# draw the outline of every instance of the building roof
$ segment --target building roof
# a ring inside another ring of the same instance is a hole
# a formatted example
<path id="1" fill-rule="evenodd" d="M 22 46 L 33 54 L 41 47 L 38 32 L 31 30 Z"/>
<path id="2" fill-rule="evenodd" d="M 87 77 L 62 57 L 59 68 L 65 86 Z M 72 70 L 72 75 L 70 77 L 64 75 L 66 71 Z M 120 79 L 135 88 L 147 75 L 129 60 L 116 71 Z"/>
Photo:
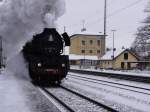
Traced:
<path id="1" fill-rule="evenodd" d="M 113 52 L 113 50 L 109 50 L 111 51 L 106 51 L 105 55 L 99 60 L 112 60 Z M 124 51 L 126 49 L 116 49 L 118 50 L 114 51 L 114 59 L 116 57 Z"/>
<path id="2" fill-rule="evenodd" d="M 94 32 L 90 32 L 84 31 L 86 32 L 82 32 L 75 34 L 71 35 L 70 38 L 80 36 L 100 36 L 101 37 L 105 35 L 100 35 L 100 33 L 95 32 L 97 33 Z"/>
<path id="3" fill-rule="evenodd" d="M 69 59 L 72 60 L 79 60 L 83 59 L 90 60 L 98 60 L 98 57 L 97 56 L 93 56 L 85 55 L 86 56 L 82 55 L 70 54 L 69 55 Z"/>
<path id="4" fill-rule="evenodd" d="M 123 52 L 128 51 L 129 52 L 138 59 L 139 58 L 128 49 L 116 49 L 114 52 L 114 58 L 116 58 L 122 54 Z M 106 54 L 99 60 L 112 60 L 113 52 L 113 50 L 109 50 L 111 51 L 107 51 Z"/>

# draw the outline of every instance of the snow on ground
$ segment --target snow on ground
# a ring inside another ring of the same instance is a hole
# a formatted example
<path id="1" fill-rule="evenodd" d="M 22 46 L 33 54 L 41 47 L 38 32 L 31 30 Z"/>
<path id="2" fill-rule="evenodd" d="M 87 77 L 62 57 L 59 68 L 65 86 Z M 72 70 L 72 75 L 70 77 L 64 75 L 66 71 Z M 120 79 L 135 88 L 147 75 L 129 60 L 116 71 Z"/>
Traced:
<path id="1" fill-rule="evenodd" d="M 72 60 L 78 60 L 82 59 L 93 60 L 98 60 L 98 57 L 97 56 L 93 56 L 87 55 L 89 56 L 85 55 L 87 56 L 82 55 L 70 54 L 69 55 L 69 59 Z"/>
<path id="2" fill-rule="evenodd" d="M 82 93 L 82 94 L 95 100 L 106 105 L 118 110 L 120 112 L 143 112 L 138 110 L 131 108 L 133 107 L 128 107 L 124 105 L 117 103 L 108 99 L 101 94 L 101 95 L 97 93 L 95 89 L 93 87 L 93 89 L 89 87 L 78 84 L 73 83 L 72 81 L 67 81 L 69 82 L 62 84 L 64 85 L 71 89 L 72 89 L 80 93 Z M 86 89 L 83 89 L 84 88 Z"/>
<path id="3" fill-rule="evenodd" d="M 123 71 L 119 70 L 121 71 L 117 70 L 113 70 L 99 69 L 88 68 L 84 69 L 85 68 L 80 69 L 80 67 L 76 66 L 71 66 L 71 69 L 83 70 L 88 71 L 92 71 L 106 73 L 113 73 L 119 75 L 127 75 L 140 76 L 150 77 L 150 71 L 146 71 L 134 70 L 121 70 Z"/>
<path id="4" fill-rule="evenodd" d="M 108 86 L 99 84 L 91 83 L 92 82 L 83 81 L 71 78 L 68 75 L 68 80 L 64 83 L 70 86 L 73 86 L 70 88 L 76 87 L 74 88 L 79 88 L 80 90 L 84 90 L 86 94 L 92 94 L 98 97 L 99 98 L 104 100 L 108 102 L 112 102 L 125 106 L 122 108 L 126 108 L 124 112 L 128 112 L 128 107 L 132 108 L 129 110 L 132 112 L 135 108 L 136 110 L 135 112 L 141 111 L 145 112 L 149 112 L 150 108 L 150 95 L 147 95 L 130 91 L 125 90 Z"/>
<path id="5" fill-rule="evenodd" d="M 3 112 L 16 112 L 14 111 L 18 112 L 16 111 L 21 112 L 31 112 L 30 110 L 25 103 L 21 103 L 24 102 L 25 102 L 25 98 L 24 98 L 21 96 L 20 95 L 22 94 L 19 88 L 19 86 L 15 80 L 12 81 L 13 77 L 12 76 L 8 77 L 4 73 L 2 77 L 2 73 L 0 76 L 0 99 L 1 97 L 0 104 L 0 111 Z"/>
<path id="6" fill-rule="evenodd" d="M 82 78 L 78 77 L 79 78 L 72 76 L 74 77 L 70 76 L 72 77 L 68 76 L 69 78 L 83 81 L 84 80 L 86 82 L 90 82 L 95 84 L 96 83 L 102 85 L 111 87 L 116 89 L 117 87 L 117 89 L 120 88 L 122 90 L 132 91 L 132 92 L 146 94 L 146 95 L 150 95 L 150 90 L 146 90 L 138 88 L 130 87 L 123 85 L 114 84 L 105 82 L 97 81 L 96 79 L 94 82 L 94 80 Z"/>
<path id="7" fill-rule="evenodd" d="M 30 82 L 29 80 L 19 77 L 18 77 L 10 72 L 6 71 L 2 71 L 2 72 L 0 75 L 0 99 L 1 97 L 0 104 L 0 112 L 58 112 L 60 111 L 44 97 Z"/>
<path id="8" fill-rule="evenodd" d="M 139 87 L 150 89 L 150 84 L 149 83 L 145 83 L 139 82 L 131 81 L 120 79 L 111 78 L 105 77 L 96 76 L 88 75 L 84 74 L 74 73 L 69 72 L 68 76 L 69 74 L 72 75 L 81 76 L 94 79 L 98 80 L 109 81 L 115 83 L 125 84 L 128 85 Z"/>
<path id="9" fill-rule="evenodd" d="M 48 111 L 54 112 L 58 112 L 59 110 L 52 104 L 48 101 L 48 99 L 43 96 L 38 90 L 38 89 L 33 86 L 28 79 L 17 75 L 12 74 L 11 72 L 5 71 L 1 71 L 0 78 L 0 99 L 1 97 L 0 104 L 0 112 L 50 112 Z M 110 103 L 121 109 L 125 112 L 141 112 L 137 110 L 139 110 L 147 112 L 149 112 L 150 108 L 150 97 L 149 95 L 139 94 L 141 93 L 130 92 L 126 90 L 118 89 L 111 87 L 98 84 L 95 84 L 84 81 L 68 78 L 68 80 L 65 80 L 64 84 L 68 85 L 73 88 L 79 88 L 80 90 L 84 90 L 84 92 L 88 95 L 92 94 L 93 98 L 95 96 L 99 99 L 103 99 L 103 101 L 107 101 L 107 103 Z M 107 81 L 113 80 L 114 82 L 118 81 L 117 82 L 125 84 L 136 85 L 136 86 L 150 88 L 148 84 L 121 80 L 108 79 L 104 77 L 103 78 L 102 80 L 109 80 Z M 87 77 L 91 77 L 97 79 L 101 78 L 97 76 L 89 76 Z M 117 106 L 120 105 L 122 106 Z"/>

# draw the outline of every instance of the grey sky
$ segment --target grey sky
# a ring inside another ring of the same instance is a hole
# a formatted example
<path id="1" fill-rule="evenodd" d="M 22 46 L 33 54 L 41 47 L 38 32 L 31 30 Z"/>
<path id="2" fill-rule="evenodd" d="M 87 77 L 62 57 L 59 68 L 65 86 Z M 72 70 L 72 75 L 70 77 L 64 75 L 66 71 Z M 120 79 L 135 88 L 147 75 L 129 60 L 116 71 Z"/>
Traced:
<path id="1" fill-rule="evenodd" d="M 111 30 L 116 28 L 115 37 L 115 47 L 122 47 L 120 46 L 130 47 L 130 46 L 133 41 L 135 37 L 134 33 L 135 35 L 137 28 L 143 23 L 141 23 L 146 16 L 146 15 L 143 11 L 147 4 L 149 0 L 107 0 L 108 2 L 108 9 L 107 16 L 108 14 L 107 25 L 107 36 L 108 34 L 107 41 L 107 46 L 111 47 L 112 45 L 112 34 Z M 71 35 L 77 33 L 79 33 L 82 27 L 82 21 L 85 20 L 85 27 L 87 28 L 87 32 L 93 32 L 97 33 L 99 32 L 103 32 L 103 16 L 104 4 L 104 0 L 66 0 L 66 12 L 58 21 L 58 27 L 61 32 L 63 31 L 63 27 L 66 26 L 66 31 Z M 123 10 L 124 7 L 128 7 L 127 9 Z M 138 2 L 134 5 L 133 5 L 136 1 Z M 109 15 L 114 14 L 111 16 Z"/>

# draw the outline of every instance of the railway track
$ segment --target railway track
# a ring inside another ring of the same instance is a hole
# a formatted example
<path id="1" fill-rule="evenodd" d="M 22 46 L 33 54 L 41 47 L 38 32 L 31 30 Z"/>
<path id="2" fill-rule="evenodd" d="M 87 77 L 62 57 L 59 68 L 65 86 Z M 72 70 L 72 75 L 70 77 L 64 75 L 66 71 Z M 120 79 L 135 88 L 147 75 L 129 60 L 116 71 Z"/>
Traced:
<path id="1" fill-rule="evenodd" d="M 64 102 L 60 100 L 57 96 L 54 95 L 50 92 L 48 92 L 50 91 L 44 88 L 39 88 L 42 90 L 49 96 L 47 97 L 52 97 L 54 99 L 60 104 L 67 110 L 70 112 L 76 112 Z"/>
<path id="2" fill-rule="evenodd" d="M 70 69 L 70 72 L 74 73 L 78 73 L 82 74 L 91 75 L 105 77 L 109 77 L 117 79 L 129 80 L 132 81 L 141 82 L 150 83 L 150 77 L 148 76 L 140 76 L 128 74 L 124 75 L 125 74 L 118 73 L 104 72 L 91 71 L 79 70 L 74 69 Z"/>
<path id="3" fill-rule="evenodd" d="M 70 74 L 67 76 L 75 79 L 80 80 L 81 80 L 85 81 L 99 84 L 103 85 L 107 85 L 108 86 L 117 88 L 126 90 L 131 91 L 138 93 L 147 94 L 145 95 L 150 95 L 150 93 L 147 92 L 150 92 L 150 89 L 141 87 L 133 86 L 119 83 L 107 81 L 102 80 L 98 79 L 89 78 L 84 76 L 79 76 Z M 134 89 L 138 89 L 142 91 L 133 90 Z M 146 92 L 141 92 L 143 91 L 148 91 Z M 129 87 L 130 88 L 125 88 L 125 87 Z M 118 87 L 121 86 L 123 87 Z M 132 88 L 132 89 L 128 89 L 131 88 Z"/>
<path id="4" fill-rule="evenodd" d="M 94 108 L 96 109 L 92 111 L 98 112 L 102 111 L 103 112 L 118 112 L 118 111 L 106 105 L 96 101 L 86 96 L 84 96 L 84 95 L 67 88 L 63 86 L 60 86 L 56 88 L 39 88 L 44 92 L 48 95 L 48 96 L 53 98 L 54 99 L 68 111 L 71 112 L 86 112 L 88 108 L 94 109 Z M 83 108 L 83 109 L 81 108 L 82 106 Z M 62 95 L 63 92 L 63 97 Z M 76 103 L 78 104 L 75 104 Z"/>

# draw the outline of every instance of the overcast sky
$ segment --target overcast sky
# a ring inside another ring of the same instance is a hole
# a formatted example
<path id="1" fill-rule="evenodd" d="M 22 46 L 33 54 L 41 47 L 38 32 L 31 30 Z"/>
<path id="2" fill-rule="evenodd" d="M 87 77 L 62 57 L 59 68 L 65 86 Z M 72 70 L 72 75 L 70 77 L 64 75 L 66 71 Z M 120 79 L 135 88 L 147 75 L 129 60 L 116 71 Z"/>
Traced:
<path id="1" fill-rule="evenodd" d="M 108 6 L 107 13 L 107 18 L 108 16 L 107 23 L 107 40 L 106 42 L 107 46 L 112 47 L 112 34 L 111 30 L 114 29 L 116 30 L 115 35 L 115 47 L 119 48 L 120 46 L 130 47 L 130 46 L 134 39 L 137 28 L 143 24 L 141 23 L 146 16 L 146 15 L 143 11 L 145 7 L 146 7 L 149 0 L 106 0 L 108 1 L 107 6 Z M 58 27 L 61 32 L 63 31 L 63 27 L 66 26 L 66 30 L 69 34 L 70 35 L 74 34 L 79 33 L 82 27 L 83 20 L 85 20 L 85 27 L 87 28 L 87 32 L 91 33 L 92 32 L 97 33 L 102 32 L 101 34 L 103 34 L 103 27 L 104 4 L 104 0 L 66 0 L 66 11 L 64 15 L 58 20 Z"/>

